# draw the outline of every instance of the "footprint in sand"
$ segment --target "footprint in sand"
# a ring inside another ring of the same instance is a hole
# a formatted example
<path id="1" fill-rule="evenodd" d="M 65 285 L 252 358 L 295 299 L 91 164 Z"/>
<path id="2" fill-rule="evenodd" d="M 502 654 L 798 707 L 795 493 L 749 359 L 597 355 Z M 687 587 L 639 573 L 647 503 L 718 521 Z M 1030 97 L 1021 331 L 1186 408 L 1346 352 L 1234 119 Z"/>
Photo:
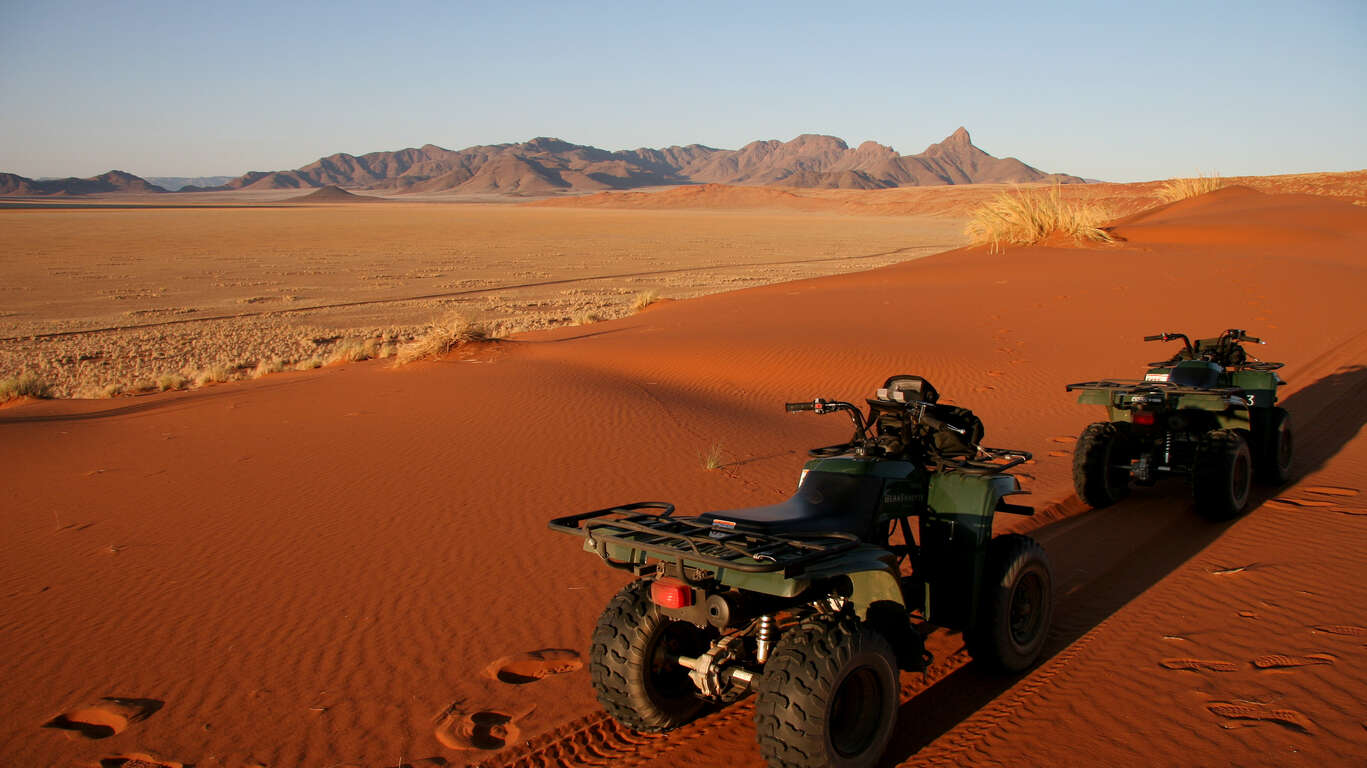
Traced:
<path id="1" fill-rule="evenodd" d="M 1190 658 L 1172 658 L 1160 661 L 1160 666 L 1170 670 L 1177 670 L 1231 672 L 1238 670 L 1238 665 L 1232 662 L 1217 660 L 1206 660 Z"/>
<path id="2" fill-rule="evenodd" d="M 1350 497 L 1358 495 L 1360 491 L 1354 488 L 1331 486 L 1308 486 L 1301 489 L 1306 492 L 1321 495 L 1344 497 Z"/>
<path id="3" fill-rule="evenodd" d="M 1331 665 L 1335 663 L 1334 656 L 1317 653 L 1303 656 L 1292 656 L 1276 654 L 1265 655 L 1252 659 L 1253 665 L 1260 669 L 1276 669 L 1327 664 Z"/>
<path id="4" fill-rule="evenodd" d="M 1207 705 L 1207 709 L 1217 716 L 1231 720 L 1244 720 L 1273 722 L 1309 733 L 1314 725 L 1306 716 L 1297 711 L 1289 709 L 1274 709 L 1239 703 L 1213 703 Z M 1222 727 L 1230 728 L 1239 726 L 1233 723 L 1221 723 Z"/>
<path id="5" fill-rule="evenodd" d="M 185 768 L 185 764 L 181 762 L 164 760 L 145 753 L 133 753 L 122 755 L 118 755 L 102 758 L 99 764 L 101 768 Z"/>
<path id="6" fill-rule="evenodd" d="M 1051 438 L 1051 442 L 1062 444 L 1075 444 L 1077 439 L 1075 436 L 1059 436 Z"/>
<path id="7" fill-rule="evenodd" d="M 974 392 L 982 393 L 990 391 L 994 391 L 996 387 L 989 385 L 982 385 L 974 387 Z"/>
<path id="8" fill-rule="evenodd" d="M 1308 507 L 1317 508 L 1334 506 L 1334 502 L 1322 500 L 1308 499 L 1302 499 L 1286 497 L 1278 497 L 1271 500 L 1276 503 L 1301 507 Z"/>
<path id="9" fill-rule="evenodd" d="M 1319 632 L 1341 636 L 1356 637 L 1367 636 L 1367 628 L 1353 625 L 1316 625 L 1311 628 Z"/>
<path id="10" fill-rule="evenodd" d="M 531 706 L 515 711 L 504 711 L 491 709 L 468 712 L 463 710 L 463 702 L 457 701 L 438 716 L 434 734 L 440 743 L 451 749 L 489 751 L 498 750 L 520 739 L 521 731 L 517 723 L 533 711 Z"/>
<path id="11" fill-rule="evenodd" d="M 131 724 L 145 720 L 164 706 L 164 702 L 154 699 L 136 698 L 104 697 L 96 704 L 77 708 L 61 714 L 44 723 L 43 727 L 65 730 L 69 739 L 103 739 L 123 732 Z"/>
<path id="12" fill-rule="evenodd" d="M 1047 456 L 1054 457 L 1065 457 L 1072 456 L 1073 454 L 1063 451 L 1050 451 Z"/>
<path id="13" fill-rule="evenodd" d="M 508 684 L 521 685 L 535 682 L 549 676 L 571 672 L 581 669 L 583 665 L 580 654 L 575 651 L 566 649 L 543 649 L 498 659 L 487 667 L 486 673 L 489 677 Z"/>

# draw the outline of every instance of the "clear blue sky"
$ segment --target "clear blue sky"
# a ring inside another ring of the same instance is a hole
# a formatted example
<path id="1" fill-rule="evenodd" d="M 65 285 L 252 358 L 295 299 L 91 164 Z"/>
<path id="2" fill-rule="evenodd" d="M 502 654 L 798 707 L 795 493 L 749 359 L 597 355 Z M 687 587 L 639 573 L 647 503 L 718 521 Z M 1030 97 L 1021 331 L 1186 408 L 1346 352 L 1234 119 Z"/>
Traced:
<path id="1" fill-rule="evenodd" d="M 83 2 L 0 0 L 0 169 L 28 176 L 87 176 L 115 168 L 146 176 L 228 175 L 299 167 L 332 152 L 364 153 L 434 143 L 451 149 L 549 135 L 610 150 L 692 143 L 735 149 L 754 139 L 788 139 L 806 132 L 837 135 L 853 145 L 872 139 L 911 155 L 964 124 L 982 149 L 1050 170 L 1124 182 L 1212 171 L 1228 176 L 1367 168 L 1367 1 L 1303 0 L 1296 2 L 995 3 L 897 2 L 831 3 L 196 2 Z"/>

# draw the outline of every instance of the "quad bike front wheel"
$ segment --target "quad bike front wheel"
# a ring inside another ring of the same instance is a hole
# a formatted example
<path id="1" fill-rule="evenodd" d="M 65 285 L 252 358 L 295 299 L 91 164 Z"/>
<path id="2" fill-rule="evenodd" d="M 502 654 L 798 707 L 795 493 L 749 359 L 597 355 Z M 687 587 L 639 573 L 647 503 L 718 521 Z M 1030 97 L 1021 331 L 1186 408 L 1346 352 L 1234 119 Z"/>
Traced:
<path id="1" fill-rule="evenodd" d="M 1129 425 L 1124 423 L 1099 422 L 1085 427 L 1076 444 L 1073 463 L 1073 479 L 1075 490 L 1079 498 L 1091 507 L 1099 509 L 1119 501 L 1129 494 L 1130 474 L 1128 468 L 1129 460 L 1128 431 Z"/>
<path id="2" fill-rule="evenodd" d="M 1253 419 L 1254 437 L 1254 461 L 1255 479 L 1259 482 L 1271 485 L 1281 485 L 1289 479 L 1293 455 L 1293 442 L 1290 415 L 1283 409 L 1278 407 L 1254 411 Z"/>
<path id="3" fill-rule="evenodd" d="M 994 538 L 988 546 L 983 595 L 979 598 L 980 612 L 974 625 L 964 632 L 965 644 L 974 659 L 1006 672 L 1020 672 L 1032 666 L 1042 654 L 1053 611 L 1052 570 L 1042 547 L 1028 536 L 1009 534 Z"/>
<path id="4" fill-rule="evenodd" d="M 815 616 L 784 633 L 765 665 L 756 700 L 755 720 L 760 748 L 769 765 L 783 768 L 852 767 L 873 765 L 890 742 L 900 700 L 896 656 L 887 639 L 869 625 L 850 615 Z"/>
<path id="5" fill-rule="evenodd" d="M 590 671 L 597 698 L 609 715 L 624 725 L 640 732 L 656 733 L 670 730 L 693 720 L 705 705 L 685 668 L 676 661 L 681 656 L 695 657 L 709 648 L 710 640 L 705 631 L 688 622 L 674 620 L 660 612 L 651 600 L 648 580 L 637 580 L 624 588 L 611 600 L 601 615 L 593 633 L 590 657 Z"/>
<path id="6" fill-rule="evenodd" d="M 1208 432 L 1198 441 L 1194 460 L 1193 477 L 1193 491 L 1197 513 L 1212 520 L 1229 520 L 1244 513 L 1250 495 L 1253 472 L 1253 461 L 1247 441 L 1239 431 L 1221 429 Z"/>

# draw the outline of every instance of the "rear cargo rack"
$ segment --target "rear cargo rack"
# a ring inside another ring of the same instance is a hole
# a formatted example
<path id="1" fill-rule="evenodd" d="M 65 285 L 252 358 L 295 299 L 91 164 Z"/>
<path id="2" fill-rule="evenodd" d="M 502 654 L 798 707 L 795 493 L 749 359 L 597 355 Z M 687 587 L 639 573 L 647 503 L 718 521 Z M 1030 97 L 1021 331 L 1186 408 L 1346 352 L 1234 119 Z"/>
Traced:
<path id="1" fill-rule="evenodd" d="M 664 502 L 638 502 L 554 519 L 548 524 L 552 530 L 585 537 L 588 546 L 610 565 L 624 569 L 634 569 L 643 563 L 647 555 L 699 565 L 748 573 L 783 572 L 785 577 L 797 576 L 809 564 L 860 546 L 861 542 L 853 534 L 838 532 L 788 533 L 777 535 L 736 530 L 720 522 L 691 517 L 673 517 L 674 505 Z M 609 545 L 628 551 L 624 559 L 614 559 L 610 554 Z"/>
<path id="2" fill-rule="evenodd" d="M 1165 395 L 1178 395 L 1197 394 L 1234 396 L 1243 394 L 1245 390 L 1239 387 L 1191 387 L 1160 381 L 1120 380 L 1105 379 L 1097 381 L 1076 383 L 1066 385 L 1065 391 L 1084 390 L 1125 390 L 1129 393 L 1148 392 L 1161 393 Z"/>

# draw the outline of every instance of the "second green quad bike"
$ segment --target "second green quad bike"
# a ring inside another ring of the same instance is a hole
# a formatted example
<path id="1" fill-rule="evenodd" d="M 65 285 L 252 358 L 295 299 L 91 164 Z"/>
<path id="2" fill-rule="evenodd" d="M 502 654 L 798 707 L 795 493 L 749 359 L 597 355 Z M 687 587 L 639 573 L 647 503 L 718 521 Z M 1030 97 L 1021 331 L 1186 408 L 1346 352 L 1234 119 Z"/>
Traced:
<path id="1" fill-rule="evenodd" d="M 1244 351 L 1243 343 L 1264 343 L 1240 329 L 1231 329 L 1214 338 L 1190 341 L 1184 333 L 1164 333 L 1145 337 L 1145 341 L 1183 341 L 1183 348 L 1169 360 L 1151 363 L 1143 381 L 1107 380 L 1070 384 L 1067 391 L 1080 391 L 1079 403 L 1106 406 L 1110 420 L 1089 425 L 1078 439 L 1074 454 L 1073 477 L 1077 495 L 1093 508 L 1105 507 L 1127 496 L 1131 483 L 1148 487 L 1164 475 L 1182 477 L 1191 481 L 1197 512 L 1216 521 L 1237 517 L 1246 509 L 1253 480 L 1278 486 L 1289 478 L 1293 454 L 1291 422 L 1288 412 L 1276 404 L 1278 387 L 1285 383 L 1276 372 L 1284 364 L 1257 360 Z"/>
<path id="2" fill-rule="evenodd" d="M 636 577 L 608 603 L 592 635 L 590 670 L 598 699 L 612 718 L 637 731 L 663 733 L 754 691 L 758 744 L 769 765 L 794 768 L 871 766 L 890 742 L 900 703 L 898 670 L 923 670 L 931 662 L 922 640 L 932 625 L 960 631 L 973 658 L 1009 673 L 1028 669 L 1041 657 L 1053 610 L 1051 566 L 1040 545 L 1023 535 L 992 536 L 994 513 L 1032 514 L 1034 509 L 1007 501 L 1023 491 L 1008 470 L 1031 458 L 1028 452 L 980 447 L 983 423 L 968 410 L 937 403 L 935 387 L 919 376 L 892 376 L 868 403 L 867 416 L 853 403 L 824 399 L 786 404 L 788 412 L 847 413 L 855 429 L 847 442 L 810 451 L 794 496 L 777 505 L 679 517 L 668 502 L 640 502 L 554 519 L 550 528 L 584 537 L 584 549 Z"/>

